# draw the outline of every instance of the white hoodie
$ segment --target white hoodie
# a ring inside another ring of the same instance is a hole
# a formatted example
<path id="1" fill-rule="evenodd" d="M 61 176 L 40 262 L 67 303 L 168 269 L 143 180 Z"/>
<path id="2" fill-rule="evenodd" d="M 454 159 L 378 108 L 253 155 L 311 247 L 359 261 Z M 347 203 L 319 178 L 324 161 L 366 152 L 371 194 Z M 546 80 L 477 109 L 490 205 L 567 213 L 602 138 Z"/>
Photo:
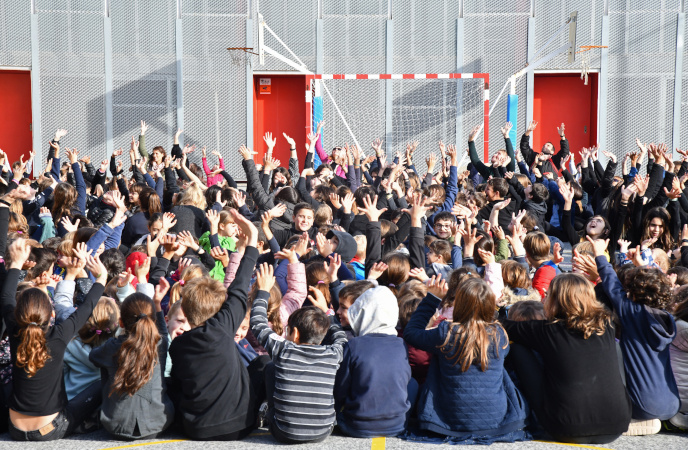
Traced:
<path id="1" fill-rule="evenodd" d="M 348 310 L 349 321 L 353 331 L 356 336 L 361 336 L 373 333 L 397 336 L 396 326 L 398 322 L 399 315 L 399 311 L 397 299 L 390 289 L 384 286 L 377 286 L 366 291 L 360 295 Z"/>

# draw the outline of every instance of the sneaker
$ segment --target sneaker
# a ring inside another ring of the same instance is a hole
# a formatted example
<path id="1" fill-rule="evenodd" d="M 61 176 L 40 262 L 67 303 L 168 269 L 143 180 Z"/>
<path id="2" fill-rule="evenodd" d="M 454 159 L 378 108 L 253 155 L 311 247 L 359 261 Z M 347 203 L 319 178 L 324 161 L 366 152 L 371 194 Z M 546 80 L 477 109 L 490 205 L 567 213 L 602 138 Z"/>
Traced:
<path id="1" fill-rule="evenodd" d="M 259 428 L 262 428 L 267 427 L 268 422 L 267 418 L 268 408 L 268 404 L 267 402 L 263 402 L 260 407 L 259 410 L 258 414 Z"/>
<path id="2" fill-rule="evenodd" d="M 632 420 L 627 431 L 622 435 L 627 436 L 638 436 L 656 434 L 661 430 L 662 425 L 660 419 L 653 419 L 644 421 Z"/>

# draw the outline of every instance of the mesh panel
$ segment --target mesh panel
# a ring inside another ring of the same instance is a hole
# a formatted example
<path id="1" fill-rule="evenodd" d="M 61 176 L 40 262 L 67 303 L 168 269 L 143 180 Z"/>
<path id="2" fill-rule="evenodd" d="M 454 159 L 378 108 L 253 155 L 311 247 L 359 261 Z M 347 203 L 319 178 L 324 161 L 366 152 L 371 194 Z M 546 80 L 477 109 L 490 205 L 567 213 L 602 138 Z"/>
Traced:
<path id="1" fill-rule="evenodd" d="M 307 66 L 310 71 L 315 71 L 316 61 L 316 25 L 318 5 L 318 0 L 263 0 L 259 2 L 260 12 L 268 25 L 280 38 Z M 253 57 L 254 70 L 285 70 L 294 71 L 292 67 L 273 57 L 266 54 L 264 66 L 259 66 L 258 57 Z M 264 31 L 264 44 L 279 53 L 297 62 L 288 52 L 269 32 Z M 258 36 L 258 29 L 257 25 L 254 29 L 254 48 L 257 48 Z M 258 10 L 254 1 L 254 13 Z"/>
<path id="2" fill-rule="evenodd" d="M 536 5 L 535 16 L 536 51 L 541 49 L 542 47 L 566 21 L 570 16 L 571 12 L 578 11 L 576 41 L 577 46 L 584 45 L 601 45 L 601 27 L 603 12 L 604 0 L 569 0 L 562 2 L 541 2 Z M 543 69 L 557 69 L 580 70 L 582 54 L 576 55 L 576 61 L 569 65 L 567 55 L 563 52 L 538 68 Z M 568 39 L 568 27 L 566 27 L 558 37 L 545 49 L 539 55 L 543 56 L 567 43 Z M 586 52 L 591 69 L 600 69 L 600 49 Z"/>
<path id="3" fill-rule="evenodd" d="M 0 0 L 0 66 L 27 67 L 31 65 L 30 22 L 30 5 L 26 2 L 19 2 L 12 0 Z"/>
<path id="4" fill-rule="evenodd" d="M 176 127 L 176 81 L 175 26 L 176 8 L 173 3 L 163 0 L 137 0 L 132 2 L 113 2 L 111 6 L 113 58 L 113 134 L 114 146 L 128 148 L 131 136 L 138 136 L 140 120 L 146 120 L 148 127 L 146 144 L 149 151 L 156 145 L 162 145 L 170 152 Z M 128 163 L 128 157 L 125 153 L 123 160 Z"/>
<path id="5" fill-rule="evenodd" d="M 394 42 L 394 71 L 398 73 L 447 73 L 456 70 L 456 19 L 459 15 L 460 2 L 447 0 L 395 0 L 392 5 L 394 24 L 393 32 Z"/>
<path id="6" fill-rule="evenodd" d="M 674 77 L 676 30 L 679 1 L 667 1 L 660 4 L 648 0 L 640 2 L 633 2 L 629 10 L 625 1 L 610 1 L 609 84 L 608 98 L 607 143 L 608 149 L 620 157 L 632 147 L 634 138 L 638 137 L 644 142 L 663 142 L 670 144 L 672 139 L 673 81 Z"/>
<path id="7" fill-rule="evenodd" d="M 480 3 L 466 2 L 464 13 L 465 34 L 464 49 L 464 72 L 483 73 L 490 73 L 490 102 L 494 102 L 509 76 L 524 67 L 527 59 L 527 26 L 529 14 L 529 2 L 505 2 L 498 0 L 488 0 Z M 500 129 L 506 119 L 506 99 L 502 98 L 492 113 L 488 140 L 493 143 L 490 154 L 503 147 L 503 138 Z M 524 105 L 526 96 L 526 86 L 525 77 L 522 77 L 516 88 L 516 92 Z M 518 124 L 525 124 L 526 107 L 518 107 Z M 471 124 L 464 124 L 464 132 L 472 128 Z M 471 39 L 472 36 L 479 36 L 479 39 Z M 462 143 L 460 149 L 466 144 Z"/>
<path id="8" fill-rule="evenodd" d="M 385 73 L 385 44 L 386 22 L 388 15 L 386 0 L 323 0 L 324 50 L 324 73 Z"/>
<path id="9" fill-rule="evenodd" d="M 455 143 L 457 115 L 463 119 L 463 134 L 461 142 L 457 143 L 459 151 L 463 150 L 471 127 L 484 122 L 484 79 L 448 80 L 393 80 L 393 129 L 390 153 L 394 151 L 403 151 L 406 142 L 416 140 L 420 141 L 416 161 L 423 161 L 432 152 L 436 152 L 436 144 L 440 139 L 447 143 Z M 482 139 L 475 143 L 482 150 Z M 461 111 L 457 111 L 457 104 L 461 106 Z M 461 92 L 461 100 L 456 99 Z"/>
<path id="10" fill-rule="evenodd" d="M 681 113 L 680 132 L 681 148 L 688 148 L 688 51 L 686 47 L 688 40 L 688 27 L 684 26 L 684 45 L 682 69 L 683 70 L 682 79 L 682 84 Z"/>
<path id="11" fill-rule="evenodd" d="M 90 155 L 95 162 L 106 158 L 105 133 L 103 17 L 101 12 L 80 9 L 72 11 L 65 9 L 64 2 L 39 2 L 46 12 L 38 12 L 41 79 L 41 107 L 42 127 L 44 136 L 51 136 L 56 128 L 65 128 L 70 132 L 64 139 L 64 146 L 76 147 L 84 154 Z M 84 8 L 89 6 L 88 2 L 74 2 L 75 7 Z"/>
<path id="12" fill-rule="evenodd" d="M 244 46 L 246 33 L 247 5 L 245 1 L 234 2 L 193 0 L 185 0 L 183 4 L 183 35 L 184 57 L 183 71 L 184 87 L 185 143 L 190 144 L 207 145 L 210 150 L 217 148 L 224 157 L 229 174 L 243 178 L 243 171 L 236 153 L 239 146 L 246 143 L 246 100 L 245 67 L 232 65 L 226 48 L 230 46 Z M 200 164 L 200 152 L 194 152 L 189 159 Z"/>

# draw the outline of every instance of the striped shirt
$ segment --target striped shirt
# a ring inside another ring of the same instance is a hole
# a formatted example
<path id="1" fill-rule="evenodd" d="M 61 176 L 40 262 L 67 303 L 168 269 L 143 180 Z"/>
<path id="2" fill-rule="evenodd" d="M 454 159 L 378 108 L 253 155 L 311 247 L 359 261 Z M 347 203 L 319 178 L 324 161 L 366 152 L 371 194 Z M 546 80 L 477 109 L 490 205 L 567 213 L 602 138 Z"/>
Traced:
<path id="1" fill-rule="evenodd" d="M 251 327 L 254 335 L 271 356 L 275 367 L 274 420 L 271 426 L 276 427 L 285 435 L 293 440 L 310 441 L 326 436 L 330 433 L 335 421 L 335 415 L 333 391 L 336 374 L 343 357 L 343 346 L 347 342 L 345 334 L 337 324 L 329 326 L 335 342 L 331 345 L 299 345 L 285 339 L 271 330 L 268 325 L 267 312 L 269 294 L 261 289 L 254 300 L 251 315 Z"/>

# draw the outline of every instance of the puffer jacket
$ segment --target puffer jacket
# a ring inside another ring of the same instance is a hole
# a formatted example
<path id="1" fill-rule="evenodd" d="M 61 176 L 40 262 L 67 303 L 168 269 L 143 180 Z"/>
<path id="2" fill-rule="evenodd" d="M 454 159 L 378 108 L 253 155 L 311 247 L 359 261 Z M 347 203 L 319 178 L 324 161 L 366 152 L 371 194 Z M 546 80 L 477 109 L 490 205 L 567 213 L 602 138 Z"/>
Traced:
<path id="1" fill-rule="evenodd" d="M 93 223 L 93 227 L 99 228 L 111 221 L 115 214 L 115 208 L 111 206 L 106 204 L 101 197 L 92 202 L 89 208 L 87 216 L 89 220 Z"/>

